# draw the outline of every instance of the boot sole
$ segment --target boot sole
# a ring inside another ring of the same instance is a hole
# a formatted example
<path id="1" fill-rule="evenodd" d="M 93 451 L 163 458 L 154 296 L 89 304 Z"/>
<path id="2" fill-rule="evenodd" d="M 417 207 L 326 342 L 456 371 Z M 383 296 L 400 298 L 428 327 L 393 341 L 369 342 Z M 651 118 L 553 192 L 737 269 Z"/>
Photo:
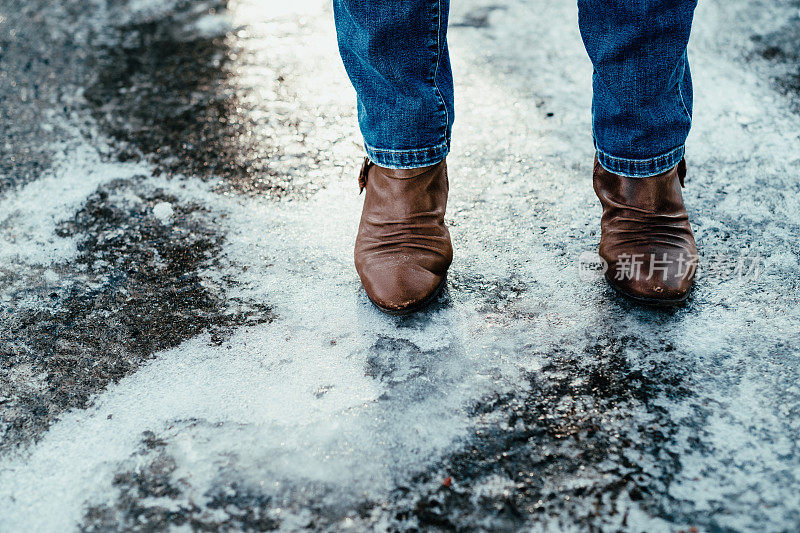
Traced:
<path id="1" fill-rule="evenodd" d="M 680 298 L 674 299 L 661 299 L 644 297 L 631 294 L 619 287 L 606 275 L 604 277 L 606 281 L 617 293 L 634 302 L 653 307 L 672 307 L 679 306 L 685 303 L 689 295 L 689 290 L 685 295 Z"/>
<path id="2" fill-rule="evenodd" d="M 386 308 L 378 304 L 367 295 L 371 303 L 379 310 L 385 314 L 392 316 L 403 316 L 411 314 L 421 310 L 426 307 L 437 298 L 446 284 L 447 276 L 445 275 L 442 280 L 432 293 L 424 299 L 409 306 L 399 309 Z"/>

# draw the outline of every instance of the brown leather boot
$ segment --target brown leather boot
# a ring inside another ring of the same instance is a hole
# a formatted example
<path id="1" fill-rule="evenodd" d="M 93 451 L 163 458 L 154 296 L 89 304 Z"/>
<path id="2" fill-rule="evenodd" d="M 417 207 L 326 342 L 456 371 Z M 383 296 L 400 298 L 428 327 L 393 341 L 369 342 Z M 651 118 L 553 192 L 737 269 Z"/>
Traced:
<path id="1" fill-rule="evenodd" d="M 686 172 L 685 160 L 664 174 L 643 178 L 624 177 L 605 170 L 595 157 L 593 187 L 603 206 L 599 254 L 607 263 L 606 280 L 619 292 L 635 300 L 652 305 L 676 305 L 686 300 L 693 281 L 697 265 L 697 249 L 683 201 L 681 190 Z"/>
<path id="2" fill-rule="evenodd" d="M 369 299 L 381 310 L 390 314 L 406 314 L 419 309 L 434 299 L 444 285 L 447 270 L 452 261 L 452 247 L 449 233 L 444 221 L 448 190 L 446 162 L 418 169 L 389 169 L 377 166 L 366 158 L 359 177 L 360 188 L 366 191 L 361 220 L 355 246 L 355 265 Z"/>

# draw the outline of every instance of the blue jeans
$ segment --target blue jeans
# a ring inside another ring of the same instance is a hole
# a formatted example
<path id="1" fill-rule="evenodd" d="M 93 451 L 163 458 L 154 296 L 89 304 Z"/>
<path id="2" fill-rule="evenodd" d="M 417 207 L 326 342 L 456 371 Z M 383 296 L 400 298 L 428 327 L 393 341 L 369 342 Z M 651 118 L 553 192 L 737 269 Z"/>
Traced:
<path id="1" fill-rule="evenodd" d="M 578 0 L 580 31 L 587 51 L 594 66 L 592 116 L 594 142 L 599 162 L 608 170 L 618 174 L 641 177 L 656 175 L 674 167 L 684 157 L 684 144 L 691 125 L 692 87 L 686 49 L 697 0 Z M 368 157 L 378 165 L 391 168 L 414 168 L 438 163 L 448 154 L 454 114 L 453 82 L 446 37 L 450 0 L 333 0 L 339 47 L 345 67 L 357 94 L 358 118 Z"/>

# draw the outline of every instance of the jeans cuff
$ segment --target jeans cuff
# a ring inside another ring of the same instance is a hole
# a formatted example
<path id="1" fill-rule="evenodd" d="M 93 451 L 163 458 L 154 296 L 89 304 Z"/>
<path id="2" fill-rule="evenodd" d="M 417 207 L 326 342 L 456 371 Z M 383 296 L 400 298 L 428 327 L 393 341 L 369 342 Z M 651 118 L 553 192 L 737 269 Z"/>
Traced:
<path id="1" fill-rule="evenodd" d="M 407 169 L 418 168 L 433 165 L 443 160 L 448 154 L 450 150 L 450 144 L 448 140 L 447 142 L 431 147 L 416 149 L 400 150 L 380 149 L 369 146 L 365 143 L 364 147 L 370 160 L 374 163 L 382 167 L 396 169 Z"/>
<path id="2" fill-rule="evenodd" d="M 596 150 L 599 163 L 608 171 L 620 175 L 630 177 L 649 177 L 664 173 L 678 164 L 685 155 L 685 146 L 682 145 L 666 153 L 647 159 L 632 159 L 615 157 L 603 151 L 595 145 Z"/>

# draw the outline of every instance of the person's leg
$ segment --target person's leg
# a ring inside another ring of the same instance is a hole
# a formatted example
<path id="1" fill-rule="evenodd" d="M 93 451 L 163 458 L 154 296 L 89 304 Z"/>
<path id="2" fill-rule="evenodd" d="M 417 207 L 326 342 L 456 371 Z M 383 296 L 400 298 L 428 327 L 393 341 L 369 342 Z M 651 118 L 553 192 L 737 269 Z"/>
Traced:
<path id="1" fill-rule="evenodd" d="M 449 0 L 335 0 L 333 5 L 340 52 L 348 75 L 357 93 L 358 118 L 368 157 L 373 162 L 385 168 L 418 168 L 441 162 L 449 152 L 451 130 L 454 116 L 452 76 L 446 39 L 449 8 Z"/>
<path id="2" fill-rule="evenodd" d="M 687 57 L 687 47 L 696 0 L 578 0 L 580 29 L 587 51 L 594 66 L 592 116 L 596 158 L 594 173 L 594 187 L 603 207 L 599 253 L 608 266 L 605 279 L 618 291 L 637 300 L 659 305 L 679 303 L 686 299 L 695 275 L 697 251 L 681 192 L 685 176 L 684 145 L 691 125 L 692 87 Z"/>
<path id="3" fill-rule="evenodd" d="M 358 116 L 367 155 L 359 177 L 359 184 L 366 192 L 354 253 L 355 265 L 368 298 L 382 311 L 393 314 L 404 314 L 418 309 L 433 300 L 445 283 L 445 276 L 452 260 L 451 240 L 444 219 L 449 186 L 445 158 L 449 151 L 453 114 L 453 84 L 446 40 L 449 0 L 333 0 L 340 53 L 357 94 Z"/>
<path id="4" fill-rule="evenodd" d="M 696 0 L 579 0 L 579 25 L 586 49 L 594 66 L 592 115 L 594 140 L 599 162 L 607 171 L 626 176 L 653 176 L 664 172 L 675 166 L 684 157 L 684 144 L 691 125 L 692 97 L 692 84 L 687 58 L 687 47 Z"/>

